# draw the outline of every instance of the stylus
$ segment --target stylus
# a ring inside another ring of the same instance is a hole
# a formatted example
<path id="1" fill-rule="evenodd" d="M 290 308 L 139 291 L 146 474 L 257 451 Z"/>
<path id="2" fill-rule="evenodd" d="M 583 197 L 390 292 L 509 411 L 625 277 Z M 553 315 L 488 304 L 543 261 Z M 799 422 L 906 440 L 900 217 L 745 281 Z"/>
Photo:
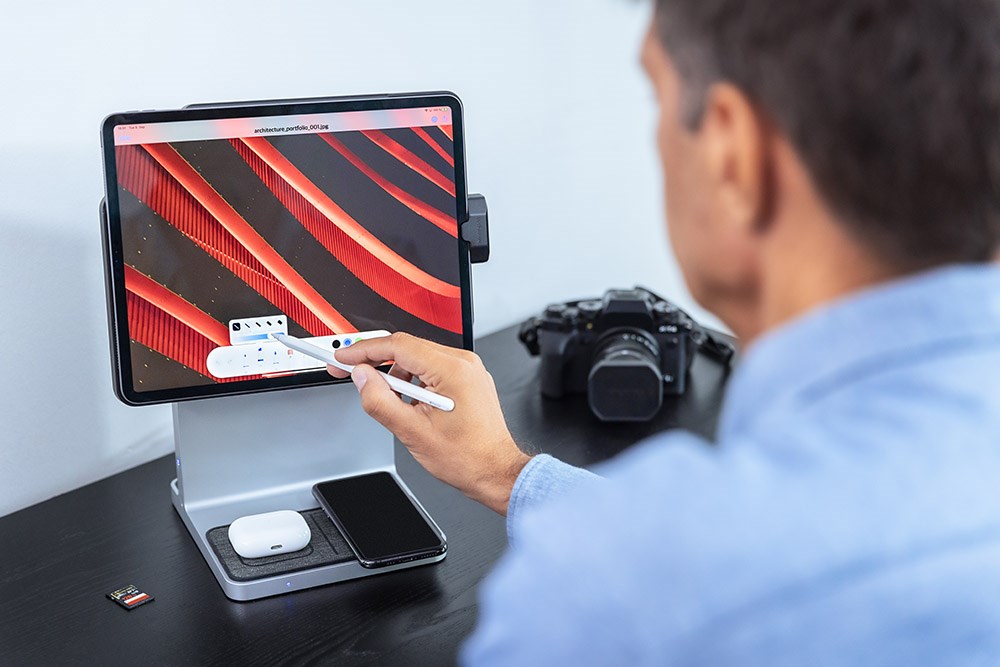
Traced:
<path id="1" fill-rule="evenodd" d="M 394 376 L 383 373 L 383 377 L 394 391 L 447 412 L 454 410 L 455 405 L 453 400 L 421 387 L 412 384 Z M 333 353 L 317 346 L 290 335 L 273 332 L 272 337 L 286 346 L 301 353 L 349 373 L 353 371 L 354 366 L 342 363 L 336 359 Z"/>

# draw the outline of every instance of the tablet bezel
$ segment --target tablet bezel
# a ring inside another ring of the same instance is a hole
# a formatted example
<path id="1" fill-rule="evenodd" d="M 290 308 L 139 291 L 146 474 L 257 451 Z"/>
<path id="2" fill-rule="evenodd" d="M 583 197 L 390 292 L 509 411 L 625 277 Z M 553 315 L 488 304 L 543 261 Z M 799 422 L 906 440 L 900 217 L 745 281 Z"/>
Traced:
<path id="1" fill-rule="evenodd" d="M 193 106 L 174 110 L 133 111 L 110 114 L 102 123 L 101 136 L 105 190 L 105 214 L 102 228 L 114 391 L 117 397 L 128 405 L 139 406 L 341 383 L 350 381 L 335 379 L 323 372 L 305 373 L 283 377 L 204 385 L 139 392 L 134 389 L 124 281 L 124 263 L 113 128 L 118 125 L 252 117 L 259 117 L 446 106 L 450 109 L 452 118 L 456 192 L 456 218 L 460 225 L 468 219 L 468 194 L 465 158 L 464 121 L 461 101 L 454 93 L 443 91 L 415 93 L 226 103 Z M 473 350 L 470 256 L 467 244 L 459 233 L 457 240 L 461 296 L 463 348 Z"/>

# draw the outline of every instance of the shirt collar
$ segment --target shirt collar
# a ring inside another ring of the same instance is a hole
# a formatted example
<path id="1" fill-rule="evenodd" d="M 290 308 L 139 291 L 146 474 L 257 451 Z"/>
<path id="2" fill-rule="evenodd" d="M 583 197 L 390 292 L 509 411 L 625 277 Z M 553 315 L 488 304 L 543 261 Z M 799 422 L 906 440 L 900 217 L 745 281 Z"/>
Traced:
<path id="1" fill-rule="evenodd" d="M 949 266 L 888 282 L 855 293 L 809 311 L 760 338 L 749 347 L 730 380 L 720 421 L 719 441 L 745 431 L 770 412 L 806 397 L 809 392 L 849 383 L 852 376 L 913 357 L 929 347 L 966 343 L 984 337 L 1000 340 L 1000 266 L 989 264 Z"/>

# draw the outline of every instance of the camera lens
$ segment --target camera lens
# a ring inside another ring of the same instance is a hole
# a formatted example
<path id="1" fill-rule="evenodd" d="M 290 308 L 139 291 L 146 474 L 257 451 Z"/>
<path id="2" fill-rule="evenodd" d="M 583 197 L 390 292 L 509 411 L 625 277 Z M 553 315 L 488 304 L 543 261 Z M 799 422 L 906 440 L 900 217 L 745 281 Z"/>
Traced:
<path id="1" fill-rule="evenodd" d="M 651 419 L 661 408 L 663 393 L 663 378 L 659 363 L 660 351 L 656 340 L 644 330 L 629 328 L 607 331 L 595 344 L 593 360 L 588 379 L 588 398 L 592 411 L 602 421 L 645 421 Z"/>
<path id="2" fill-rule="evenodd" d="M 235 331 L 239 331 L 241 328 L 241 324 L 238 322 L 234 322 L 232 325 L 232 330 Z"/>
<path id="3" fill-rule="evenodd" d="M 341 341 L 338 339 L 334 339 L 332 342 L 332 346 L 334 349 L 338 349 L 341 345 Z"/>

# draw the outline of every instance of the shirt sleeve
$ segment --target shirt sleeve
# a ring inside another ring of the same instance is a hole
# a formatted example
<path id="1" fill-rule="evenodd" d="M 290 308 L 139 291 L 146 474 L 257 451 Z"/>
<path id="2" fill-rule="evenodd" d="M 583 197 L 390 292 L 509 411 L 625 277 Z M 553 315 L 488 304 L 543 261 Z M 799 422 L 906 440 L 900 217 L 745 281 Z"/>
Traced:
<path id="1" fill-rule="evenodd" d="M 687 507 L 673 497 L 673 492 L 691 494 L 691 484 L 701 487 L 705 484 L 679 456 L 705 461 L 704 444 L 688 447 L 696 439 L 664 436 L 652 447 L 639 447 L 600 468 L 601 477 L 544 455 L 533 458 L 517 478 L 508 510 L 508 532 L 512 545 L 480 587 L 479 620 L 475 631 L 463 647 L 459 663 L 478 666 L 537 664 L 638 664 L 651 635 L 658 641 L 670 625 L 654 615 L 654 622 L 644 621 L 652 606 L 668 596 L 664 576 L 673 571 L 666 559 L 649 549 L 649 542 L 665 540 L 666 530 L 648 529 L 639 518 L 658 518 L 668 513 L 654 510 L 636 511 L 640 508 Z M 659 579 L 646 577 L 643 564 L 654 558 Z M 670 558 L 684 558 L 684 544 L 669 549 Z M 673 488 L 671 497 L 662 499 L 656 495 Z M 633 459 L 626 472 L 621 469 L 627 459 Z M 679 476 L 678 483 L 671 482 L 672 473 Z M 680 596 L 681 611 L 687 599 Z"/>
<path id="2" fill-rule="evenodd" d="M 509 544 L 515 545 L 523 515 L 532 508 L 540 506 L 551 499 L 564 497 L 567 493 L 578 488 L 597 483 L 602 478 L 584 469 L 567 464 L 547 454 L 541 454 L 532 458 L 523 469 L 515 482 L 508 505 L 506 524 Z"/>
<path id="3" fill-rule="evenodd" d="M 614 620 L 627 617 L 617 603 L 596 602 L 599 586 L 614 585 L 606 569 L 624 570 L 605 555 L 609 545 L 591 525 L 592 509 L 604 505 L 603 498 L 616 486 L 613 482 L 545 455 L 532 458 L 517 480 L 508 511 L 508 531 L 512 545 L 480 589 L 480 618 L 475 632 L 463 648 L 459 663 L 472 666 L 522 665 L 635 664 L 631 658 L 636 642 Z M 595 549 L 585 544 L 596 539 Z M 609 637 L 612 627 L 618 636 Z"/>

